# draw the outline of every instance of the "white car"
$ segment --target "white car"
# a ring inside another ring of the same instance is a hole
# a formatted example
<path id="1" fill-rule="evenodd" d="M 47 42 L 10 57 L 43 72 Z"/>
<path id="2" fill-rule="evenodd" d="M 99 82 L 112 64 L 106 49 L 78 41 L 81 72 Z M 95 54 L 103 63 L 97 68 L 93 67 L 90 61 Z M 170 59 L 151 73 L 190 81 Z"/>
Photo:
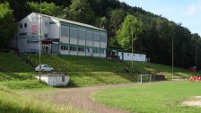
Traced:
<path id="1" fill-rule="evenodd" d="M 40 71 L 40 67 L 41 65 L 41 71 L 44 72 L 51 72 L 55 70 L 50 66 L 46 64 L 42 64 L 40 65 L 38 65 L 35 69 L 36 72 L 39 72 Z"/>

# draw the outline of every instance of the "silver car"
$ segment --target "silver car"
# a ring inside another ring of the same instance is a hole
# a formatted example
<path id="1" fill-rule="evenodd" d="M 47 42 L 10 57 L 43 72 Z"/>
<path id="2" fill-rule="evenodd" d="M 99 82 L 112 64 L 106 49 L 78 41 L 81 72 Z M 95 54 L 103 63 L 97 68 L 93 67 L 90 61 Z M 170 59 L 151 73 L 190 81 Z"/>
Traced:
<path id="1" fill-rule="evenodd" d="M 37 72 L 39 72 L 40 70 L 40 65 L 41 67 L 41 71 L 43 72 L 51 72 L 55 70 L 50 66 L 46 64 L 41 64 L 39 65 L 35 68 L 36 73 Z"/>

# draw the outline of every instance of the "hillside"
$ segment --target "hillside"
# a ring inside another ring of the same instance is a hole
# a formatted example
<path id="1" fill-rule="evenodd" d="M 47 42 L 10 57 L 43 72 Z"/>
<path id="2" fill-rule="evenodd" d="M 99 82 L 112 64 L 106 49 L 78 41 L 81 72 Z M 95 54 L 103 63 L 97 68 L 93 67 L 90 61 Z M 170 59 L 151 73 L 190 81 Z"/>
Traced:
<path id="1" fill-rule="evenodd" d="M 134 51 L 143 52 L 147 53 L 147 57 L 149 57 L 153 63 L 156 63 L 166 65 L 171 65 L 172 61 L 172 37 L 174 40 L 174 65 L 178 67 L 186 68 L 192 66 L 197 66 L 199 70 L 201 66 L 201 57 L 199 57 L 201 52 L 201 45 L 200 41 L 201 39 L 199 35 L 195 33 L 191 33 L 189 29 L 183 26 L 182 27 L 182 23 L 178 23 L 171 21 L 164 17 L 160 15 L 156 15 L 152 12 L 146 11 L 139 7 L 132 7 L 128 5 L 130 4 L 123 3 L 117 0 L 75 0 L 65 1 L 59 0 L 55 1 L 47 0 L 43 0 L 40 4 L 38 0 L 27 0 L 23 1 L 17 0 L 12 1 L 8 0 L 3 0 L 6 1 L 10 4 L 2 4 L 2 9 L 6 9 L 11 11 L 1 16 L 6 20 L 0 20 L 2 22 L 2 26 L 8 26 L 8 25 L 17 27 L 15 20 L 18 22 L 32 12 L 41 12 L 41 13 L 61 18 L 80 22 L 92 25 L 107 30 L 108 40 L 108 46 L 119 47 L 126 49 L 130 49 L 131 47 L 131 43 L 126 44 L 122 44 L 121 39 L 117 38 L 118 36 L 117 30 L 118 32 L 122 27 L 126 17 L 130 15 L 134 16 L 134 17 L 140 25 L 139 27 L 142 32 L 137 36 L 135 36 L 134 45 Z M 2 32 L 1 41 L 0 52 L 2 47 L 7 45 L 8 42 L 4 42 L 4 38 L 9 41 L 16 32 L 14 27 L 4 27 L 7 29 L 0 29 L 0 32 Z M 124 29 L 129 32 L 127 32 L 128 39 L 126 39 L 126 42 L 131 42 L 131 34 L 130 29 Z M 127 45 L 129 46 L 126 48 L 121 45 Z M 124 37 L 119 36 L 123 39 Z M 129 26 L 125 27 L 129 28 Z M 40 8 L 38 7 L 43 6 Z"/>
<path id="2" fill-rule="evenodd" d="M 42 55 L 41 58 L 41 63 L 47 64 L 51 65 L 57 72 L 60 68 L 64 72 L 68 73 L 70 77 L 70 81 L 69 86 L 73 87 L 82 86 L 89 86 L 109 84 L 117 84 L 126 83 L 137 82 L 137 76 L 140 74 L 135 72 L 132 78 L 131 70 L 127 64 L 131 66 L 131 62 L 126 62 L 126 65 L 119 61 L 115 60 L 107 60 L 103 58 L 81 57 L 76 56 Z M 2 59 L 1 64 L 0 81 L 5 85 L 15 89 L 15 85 L 22 83 L 22 87 L 34 88 L 45 87 L 42 85 L 32 85 L 38 83 L 34 76 L 39 73 L 34 72 L 34 68 L 27 64 L 19 58 L 13 54 L 7 53 L 0 53 L 0 59 Z M 144 73 L 150 73 L 154 75 L 164 75 L 166 79 L 171 79 L 172 75 L 171 67 L 158 64 L 146 63 L 138 62 L 134 62 L 134 68 L 138 70 L 139 72 Z M 200 74 L 190 72 L 185 69 L 174 67 L 174 75 L 184 77 L 189 77 L 193 75 Z M 24 55 L 24 57 L 30 58 L 34 62 L 38 63 L 38 55 Z M 129 74 L 123 69 L 128 68 Z M 16 88 L 20 90 L 20 86 Z M 5 81 L 11 81 L 8 83 L 8 82 Z M 19 83 L 19 79 L 21 82 Z M 12 85 L 9 83 L 13 83 Z"/>

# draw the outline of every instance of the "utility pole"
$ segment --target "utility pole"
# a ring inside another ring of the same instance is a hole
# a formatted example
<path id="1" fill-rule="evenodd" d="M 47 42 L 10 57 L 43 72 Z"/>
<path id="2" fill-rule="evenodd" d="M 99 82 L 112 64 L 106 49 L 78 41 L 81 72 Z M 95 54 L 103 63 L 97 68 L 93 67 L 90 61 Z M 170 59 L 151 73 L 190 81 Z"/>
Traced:
<path id="1" fill-rule="evenodd" d="M 173 80 L 174 72 L 174 40 L 172 35 L 172 78 Z"/>
<path id="2" fill-rule="evenodd" d="M 133 30 L 132 32 L 132 73 L 131 71 L 132 75 L 132 79 L 133 77 L 133 61 L 134 60 L 133 56 L 134 58 L 133 53 Z"/>
<path id="3" fill-rule="evenodd" d="M 41 0 L 40 1 L 40 10 L 39 23 L 40 28 L 39 39 L 39 81 L 41 81 L 41 27 L 42 29 L 41 24 Z"/>
<path id="4" fill-rule="evenodd" d="M 197 46 L 195 44 L 195 65 L 197 69 Z"/>

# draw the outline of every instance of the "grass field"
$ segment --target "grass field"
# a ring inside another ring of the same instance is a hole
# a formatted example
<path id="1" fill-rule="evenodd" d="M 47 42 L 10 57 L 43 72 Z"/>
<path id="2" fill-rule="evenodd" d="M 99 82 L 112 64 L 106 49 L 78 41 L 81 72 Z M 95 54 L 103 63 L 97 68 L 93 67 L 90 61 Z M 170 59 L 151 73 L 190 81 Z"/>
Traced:
<path id="1" fill-rule="evenodd" d="M 191 107 L 182 105 L 182 102 L 193 99 L 192 98 L 192 96 L 201 96 L 200 85 L 201 87 L 201 82 L 197 82 L 191 83 L 187 81 L 182 81 L 184 82 L 167 83 L 153 84 L 149 84 L 140 86 L 136 86 L 127 88 L 120 88 L 105 90 L 99 92 L 92 96 L 99 102 L 116 108 L 118 108 L 128 110 L 129 112 L 146 113 L 200 113 L 201 107 Z"/>
<path id="2" fill-rule="evenodd" d="M 75 108 L 70 106 L 66 106 L 54 103 L 51 103 L 47 101 L 43 101 L 37 100 L 29 96 L 20 95 L 15 93 L 15 92 L 0 85 L 0 113 L 81 113 L 81 111 Z"/>

